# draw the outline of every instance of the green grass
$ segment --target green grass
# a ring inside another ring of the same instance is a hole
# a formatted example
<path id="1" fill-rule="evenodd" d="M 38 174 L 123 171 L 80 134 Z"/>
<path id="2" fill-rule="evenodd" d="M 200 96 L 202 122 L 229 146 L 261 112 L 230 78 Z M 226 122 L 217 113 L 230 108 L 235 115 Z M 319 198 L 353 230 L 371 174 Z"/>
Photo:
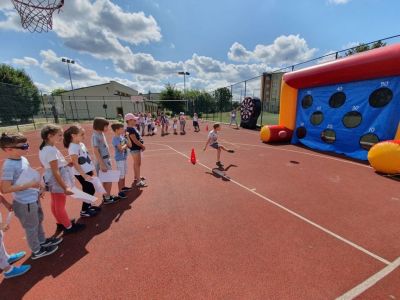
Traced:
<path id="1" fill-rule="evenodd" d="M 229 123 L 230 121 L 230 112 L 221 112 L 223 113 L 205 114 L 202 115 L 202 119 L 225 123 Z M 267 112 L 263 112 L 262 119 L 262 125 L 277 125 L 279 122 L 279 114 L 275 114 Z M 258 125 L 261 125 L 261 114 L 257 121 Z M 240 114 L 238 114 L 237 119 L 237 120 L 240 125 Z"/>

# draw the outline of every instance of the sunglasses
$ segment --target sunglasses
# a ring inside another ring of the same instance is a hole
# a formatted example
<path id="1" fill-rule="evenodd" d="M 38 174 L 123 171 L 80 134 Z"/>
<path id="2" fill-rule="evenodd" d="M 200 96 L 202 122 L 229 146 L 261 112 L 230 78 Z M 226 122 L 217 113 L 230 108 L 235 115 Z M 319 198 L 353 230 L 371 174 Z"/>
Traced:
<path id="1" fill-rule="evenodd" d="M 28 150 L 29 148 L 29 144 L 27 143 L 22 144 L 21 146 L 17 146 L 7 147 L 5 148 L 17 149 L 24 150 Z"/>

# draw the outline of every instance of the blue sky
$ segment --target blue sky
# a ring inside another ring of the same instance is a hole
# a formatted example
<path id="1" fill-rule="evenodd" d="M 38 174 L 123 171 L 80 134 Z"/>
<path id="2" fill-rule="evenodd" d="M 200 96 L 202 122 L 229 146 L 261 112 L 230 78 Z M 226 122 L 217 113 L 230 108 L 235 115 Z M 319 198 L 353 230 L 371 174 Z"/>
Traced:
<path id="1" fill-rule="evenodd" d="M 175 83 L 180 88 L 183 80 L 175 74 L 184 69 L 192 73 L 188 84 L 193 88 L 210 89 L 230 84 L 262 73 L 269 70 L 305 60 L 361 42 L 370 41 L 399 33 L 398 16 L 400 0 L 248 0 L 244 1 L 210 0 L 134 0 L 66 0 L 64 10 L 54 17 L 54 30 L 48 33 L 34 34 L 23 31 L 18 18 L 8 0 L 0 0 L 0 35 L 3 42 L 0 51 L 0 62 L 7 63 L 26 70 L 41 90 L 49 91 L 57 87 L 69 88 L 67 68 L 60 61 L 61 56 L 76 59 L 77 64 L 72 67 L 73 84 L 78 87 L 117 80 L 143 92 L 160 90 L 167 82 Z"/>

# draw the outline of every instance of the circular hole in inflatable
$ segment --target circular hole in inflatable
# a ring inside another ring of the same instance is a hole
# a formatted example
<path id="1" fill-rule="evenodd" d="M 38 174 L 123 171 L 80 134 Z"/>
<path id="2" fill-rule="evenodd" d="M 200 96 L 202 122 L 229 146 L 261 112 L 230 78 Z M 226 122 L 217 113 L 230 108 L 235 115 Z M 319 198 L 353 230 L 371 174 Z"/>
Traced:
<path id="1" fill-rule="evenodd" d="M 321 134 L 321 138 L 325 143 L 332 144 L 336 141 L 336 134 L 334 130 L 330 129 L 325 129 Z"/>
<path id="2" fill-rule="evenodd" d="M 312 106 L 313 102 L 313 97 L 311 95 L 307 95 L 303 97 L 302 102 L 302 106 L 305 110 L 306 109 Z"/>
<path id="3" fill-rule="evenodd" d="M 306 128 L 304 127 L 298 127 L 296 131 L 296 134 L 299 139 L 303 139 L 306 136 L 307 132 Z"/>
<path id="4" fill-rule="evenodd" d="M 329 102 L 330 107 L 334 108 L 338 108 L 342 106 L 345 103 L 346 99 L 346 94 L 343 92 L 336 92 L 330 97 Z"/>
<path id="5" fill-rule="evenodd" d="M 379 108 L 386 106 L 392 99 L 393 97 L 393 91 L 386 87 L 383 87 L 378 89 L 373 92 L 372 93 L 369 98 L 369 103 L 372 107 Z"/>
<path id="6" fill-rule="evenodd" d="M 372 146 L 379 142 L 380 142 L 379 138 L 376 134 L 370 133 L 363 135 L 360 139 L 360 147 L 368 151 Z"/>
<path id="7" fill-rule="evenodd" d="M 315 112 L 311 115 L 310 120 L 311 124 L 315 125 L 315 126 L 319 125 L 323 122 L 324 118 L 323 113 L 320 111 L 316 111 L 318 112 Z"/>
<path id="8" fill-rule="evenodd" d="M 347 113 L 346 113 L 342 120 L 343 123 L 346 128 L 353 128 L 357 127 L 361 124 L 362 120 L 362 114 L 356 111 L 352 111 Z"/>

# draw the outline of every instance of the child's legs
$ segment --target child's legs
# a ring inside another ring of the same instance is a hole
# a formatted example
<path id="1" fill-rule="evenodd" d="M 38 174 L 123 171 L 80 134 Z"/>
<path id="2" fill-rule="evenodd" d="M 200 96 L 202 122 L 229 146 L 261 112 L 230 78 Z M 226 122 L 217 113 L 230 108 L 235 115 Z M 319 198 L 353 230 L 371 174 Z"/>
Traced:
<path id="1" fill-rule="evenodd" d="M 9 263 L 8 262 L 9 256 L 7 252 L 6 251 L 4 244 L 3 238 L 3 234 L 0 230 L 0 269 L 7 271 L 10 267 Z"/>
<path id="2" fill-rule="evenodd" d="M 66 199 L 66 195 L 62 193 L 51 193 L 51 198 L 53 202 L 54 200 L 55 212 L 55 217 L 57 221 L 57 223 L 61 224 L 66 228 L 70 228 L 71 226 L 71 222 L 69 218 L 65 209 Z"/>
<path id="3" fill-rule="evenodd" d="M 220 161 L 221 151 L 221 150 L 219 147 L 217 150 L 217 161 Z"/>
<path id="4" fill-rule="evenodd" d="M 220 144 L 219 149 L 226 151 L 228 150 L 223 146 L 221 145 Z"/>
<path id="5" fill-rule="evenodd" d="M 88 194 L 93 195 L 95 194 L 95 190 L 94 185 L 90 182 L 86 181 L 80 174 L 79 176 L 75 175 L 76 179 L 77 178 L 80 183 L 82 187 L 82 191 Z M 82 203 L 82 211 L 87 211 L 91 206 L 89 203 L 83 202 Z M 87 175 L 93 176 L 93 172 L 88 172 Z"/>
<path id="6" fill-rule="evenodd" d="M 38 231 L 38 235 L 39 241 L 44 241 L 46 240 L 45 233 L 43 228 L 43 224 L 44 216 L 42 208 L 41 203 L 42 202 L 38 201 L 38 216 L 39 220 Z"/>
<path id="7" fill-rule="evenodd" d="M 140 180 L 140 173 L 141 159 L 141 155 L 140 151 L 135 151 L 137 152 L 133 152 L 132 154 L 134 165 L 134 176 L 135 180 Z"/>
<path id="8" fill-rule="evenodd" d="M 46 241 L 44 235 L 42 227 L 40 231 L 41 236 L 39 238 L 39 227 L 41 227 L 41 223 L 40 218 L 42 218 L 42 215 L 40 216 L 38 203 L 22 204 L 16 201 L 13 202 L 13 207 L 15 214 L 18 218 L 20 220 L 21 224 L 25 231 L 28 244 L 32 252 L 36 252 L 41 248 L 40 244 Z"/>
<path id="9" fill-rule="evenodd" d="M 105 183 L 104 181 L 103 186 L 105 190 L 106 191 L 105 196 L 110 196 L 111 194 L 112 183 L 106 182 Z"/>

